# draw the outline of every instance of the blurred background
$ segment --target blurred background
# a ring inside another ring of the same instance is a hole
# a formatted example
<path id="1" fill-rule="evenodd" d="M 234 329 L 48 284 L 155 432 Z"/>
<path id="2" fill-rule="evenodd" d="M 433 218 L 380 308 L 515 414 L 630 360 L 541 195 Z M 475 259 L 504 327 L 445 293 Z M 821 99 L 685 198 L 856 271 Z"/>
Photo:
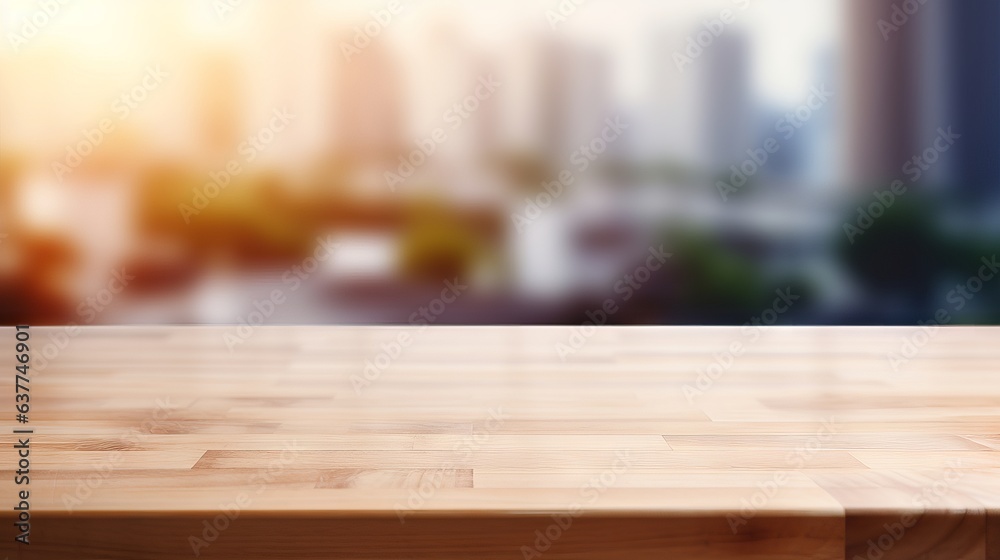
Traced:
<path id="1" fill-rule="evenodd" d="M 1000 281 L 986 264 L 1000 251 L 1000 2 L 903 0 L 533 1 L 0 0 L 0 324 L 240 323 L 257 311 L 270 323 L 408 323 L 453 284 L 463 287 L 430 314 L 434 322 L 464 324 L 580 323 L 614 299 L 610 324 L 743 324 L 775 306 L 776 290 L 796 297 L 776 322 L 787 324 L 914 324 L 929 320 L 1000 324 Z M 660 248 L 671 255 L 662 266 L 648 256 Z"/>

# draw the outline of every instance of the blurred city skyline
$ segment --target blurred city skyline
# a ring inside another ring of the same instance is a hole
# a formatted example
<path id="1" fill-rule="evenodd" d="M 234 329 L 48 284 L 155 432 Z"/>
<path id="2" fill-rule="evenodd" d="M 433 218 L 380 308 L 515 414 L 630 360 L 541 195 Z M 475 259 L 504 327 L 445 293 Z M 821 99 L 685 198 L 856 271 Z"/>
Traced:
<path id="1" fill-rule="evenodd" d="M 452 280 L 470 287 L 434 320 L 451 323 L 578 323 L 613 299 L 615 323 L 744 323 L 769 306 L 776 290 L 798 296 L 782 323 L 914 323 L 930 319 L 1000 246 L 1000 73 L 997 6 L 988 2 L 941 3 L 733 0 L 710 2 L 419 2 L 337 2 L 101 1 L 59 4 L 43 17 L 45 2 L 3 0 L 0 19 L 7 42 L 0 50 L 0 252 L 4 323 L 238 323 L 279 292 L 271 323 L 411 322 L 414 311 Z M 986 283 L 950 321 L 1000 323 L 1000 283 Z M 658 249 L 672 255 L 661 269 L 632 278 Z"/>

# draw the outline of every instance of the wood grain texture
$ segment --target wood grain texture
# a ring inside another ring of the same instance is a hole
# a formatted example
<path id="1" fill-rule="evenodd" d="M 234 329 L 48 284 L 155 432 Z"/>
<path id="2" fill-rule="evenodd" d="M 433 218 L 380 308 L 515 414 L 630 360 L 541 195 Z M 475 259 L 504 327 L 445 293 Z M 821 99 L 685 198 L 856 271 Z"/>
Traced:
<path id="1" fill-rule="evenodd" d="M 716 327 L 599 328 L 574 347 L 571 327 L 394 328 L 264 326 L 230 350 L 223 339 L 233 327 L 85 327 L 31 376 L 31 546 L 13 546 L 16 453 L 12 419 L 0 437 L 0 522 L 5 526 L 0 555 L 20 559 L 327 558 L 780 559 L 999 559 L 1000 547 L 1000 328 L 942 327 L 912 357 L 894 366 L 890 358 L 919 328 L 773 328 L 756 331 Z M 41 352 L 63 329 L 32 328 L 33 352 Z M 0 376 L 0 394 L 13 395 L 13 375 Z M 13 329 L 3 328 L 0 339 L 13 341 Z"/>

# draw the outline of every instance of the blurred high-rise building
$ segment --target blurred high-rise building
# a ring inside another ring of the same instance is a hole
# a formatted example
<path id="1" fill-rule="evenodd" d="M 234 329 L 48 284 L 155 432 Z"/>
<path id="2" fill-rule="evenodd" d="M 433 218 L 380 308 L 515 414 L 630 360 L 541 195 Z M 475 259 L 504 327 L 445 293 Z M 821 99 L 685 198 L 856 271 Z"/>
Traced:
<path id="1" fill-rule="evenodd" d="M 336 92 L 334 102 L 336 106 L 333 134 L 339 155 L 348 159 L 351 164 L 374 164 L 381 165 L 399 155 L 406 144 L 403 135 L 407 129 L 405 99 L 406 87 L 398 61 L 391 50 L 383 42 L 373 41 L 358 52 L 350 55 L 340 55 L 343 43 L 353 44 L 349 34 L 334 43 L 338 53 L 336 69 L 331 75 L 335 82 Z"/>
<path id="2" fill-rule="evenodd" d="M 612 69 L 600 50 L 566 41 L 551 40 L 543 42 L 539 54 L 542 60 L 541 73 L 537 78 L 541 89 L 538 93 L 543 106 L 543 136 L 546 153 L 562 166 L 566 165 L 570 154 L 599 135 L 605 119 L 612 116 L 613 110 L 611 91 Z"/>
<path id="3" fill-rule="evenodd" d="M 950 193 L 967 201 L 981 201 L 998 196 L 1000 182 L 1000 102 L 1000 4 L 989 0 L 978 0 L 932 3 L 902 3 L 889 0 L 851 1 L 847 34 L 850 124 L 848 147 L 855 182 L 884 182 L 903 178 L 902 166 L 931 147 L 940 129 L 951 130 L 960 136 L 959 143 L 921 176 L 949 189 Z"/>
<path id="4" fill-rule="evenodd" d="M 701 96 L 701 83 L 698 77 L 697 65 L 678 64 L 675 57 L 683 55 L 684 47 L 683 34 L 688 31 L 674 26 L 665 28 L 647 38 L 649 86 L 644 105 L 645 118 L 634 124 L 641 133 L 640 141 L 635 143 L 635 152 L 642 160 L 665 162 L 690 166 L 695 162 L 704 159 L 705 146 L 704 133 L 700 124 L 702 111 L 697 110 Z"/>
<path id="5" fill-rule="evenodd" d="M 848 135 L 846 139 L 852 181 L 862 188 L 867 188 L 899 178 L 901 165 L 921 150 L 922 131 L 929 116 L 925 109 L 925 98 L 920 95 L 921 75 L 930 68 L 921 55 L 921 25 L 919 20 L 898 27 L 897 31 L 880 32 L 879 21 L 890 21 L 896 0 L 855 0 L 848 3 L 844 42 L 847 52 L 846 83 L 850 85 L 845 97 L 851 112 Z"/>
<path id="6" fill-rule="evenodd" d="M 940 8 L 945 12 L 938 24 L 945 26 L 946 53 L 939 55 L 938 62 L 945 67 L 939 82 L 945 89 L 944 94 L 947 101 L 949 122 L 962 137 L 954 158 L 954 187 L 971 201 L 1000 201 L 1000 3 L 992 0 L 942 2 Z"/>
<path id="7" fill-rule="evenodd" d="M 739 29 L 729 29 L 713 41 L 697 63 L 703 64 L 702 75 L 704 123 L 706 134 L 708 160 L 712 174 L 724 170 L 733 165 L 739 165 L 746 157 L 746 150 L 751 149 L 755 137 L 752 117 L 754 110 L 751 88 L 751 43 L 749 37 Z"/>
<path id="8" fill-rule="evenodd" d="M 209 166 L 218 167 L 237 155 L 237 148 L 243 136 L 245 117 L 244 107 L 246 82 L 239 66 L 239 60 L 234 55 L 224 52 L 213 52 L 200 58 L 193 102 L 195 109 L 190 116 L 194 119 L 193 127 L 199 136 L 202 155 L 208 156 Z"/>

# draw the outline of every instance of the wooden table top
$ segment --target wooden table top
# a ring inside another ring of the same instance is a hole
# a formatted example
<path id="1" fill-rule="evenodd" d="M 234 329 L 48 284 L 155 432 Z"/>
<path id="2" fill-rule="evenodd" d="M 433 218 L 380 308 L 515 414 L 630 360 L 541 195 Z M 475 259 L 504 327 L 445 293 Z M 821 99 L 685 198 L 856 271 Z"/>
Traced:
<path id="1" fill-rule="evenodd" d="M 806 558 L 895 558 L 1000 559 L 1000 328 L 807 328 L 641 327 L 586 329 L 567 327 L 260 327 L 144 327 L 32 328 L 31 412 L 28 425 L 14 422 L 14 371 L 0 378 L 9 413 L 0 453 L 1 555 L 17 558 Z M 13 546 L 16 492 L 30 489 L 31 546 Z M 15 485 L 18 437 L 11 430 L 30 428 L 30 485 Z M 2 359 L 13 365 L 14 329 L 0 330 Z"/>

